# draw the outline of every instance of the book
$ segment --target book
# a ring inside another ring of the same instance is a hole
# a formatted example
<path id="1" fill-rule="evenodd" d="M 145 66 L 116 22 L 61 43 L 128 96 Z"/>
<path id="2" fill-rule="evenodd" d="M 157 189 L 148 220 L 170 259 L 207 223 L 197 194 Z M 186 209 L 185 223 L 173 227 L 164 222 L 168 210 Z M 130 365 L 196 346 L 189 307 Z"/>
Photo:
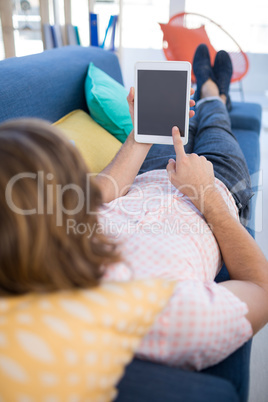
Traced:
<path id="1" fill-rule="evenodd" d="M 80 39 L 79 33 L 78 26 L 74 26 L 75 36 L 76 34 L 77 44 L 80 45 L 81 44 Z"/>
<path id="2" fill-rule="evenodd" d="M 76 32 L 73 25 L 71 24 L 67 24 L 67 41 L 69 45 L 78 45 L 77 37 Z"/>
<path id="3" fill-rule="evenodd" d="M 103 48 L 113 51 L 115 50 L 115 36 L 117 21 L 118 21 L 118 17 L 117 15 L 114 15 L 110 16 L 109 22 L 106 30 L 103 42 L 101 46 Z M 107 43 L 108 41 L 108 45 Z"/>
<path id="4" fill-rule="evenodd" d="M 47 50 L 54 48 L 54 43 L 52 34 L 51 27 L 49 24 L 43 24 L 44 42 L 44 49 Z"/>
<path id="5" fill-rule="evenodd" d="M 90 23 L 90 45 L 93 46 L 99 46 L 98 35 L 98 18 L 97 14 L 93 13 L 90 13 L 89 19 Z"/>
<path id="6" fill-rule="evenodd" d="M 56 25 L 51 25 L 52 38 L 53 38 L 54 47 L 62 47 L 63 45 L 63 41 L 62 37 L 61 26 L 58 24 L 54 24 Z"/>

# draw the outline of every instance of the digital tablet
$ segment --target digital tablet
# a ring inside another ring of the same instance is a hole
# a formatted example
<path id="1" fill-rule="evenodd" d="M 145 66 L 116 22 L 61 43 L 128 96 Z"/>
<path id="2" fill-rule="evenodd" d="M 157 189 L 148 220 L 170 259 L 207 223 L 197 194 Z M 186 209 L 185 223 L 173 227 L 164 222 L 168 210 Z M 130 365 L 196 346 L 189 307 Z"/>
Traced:
<path id="1" fill-rule="evenodd" d="M 189 107 L 191 83 L 191 65 L 189 62 L 165 61 L 163 62 L 138 62 L 135 66 L 135 89 L 134 112 L 134 128 L 135 138 L 136 142 L 163 144 L 173 144 L 172 131 L 172 126 L 178 126 L 184 144 L 188 143 Z"/>

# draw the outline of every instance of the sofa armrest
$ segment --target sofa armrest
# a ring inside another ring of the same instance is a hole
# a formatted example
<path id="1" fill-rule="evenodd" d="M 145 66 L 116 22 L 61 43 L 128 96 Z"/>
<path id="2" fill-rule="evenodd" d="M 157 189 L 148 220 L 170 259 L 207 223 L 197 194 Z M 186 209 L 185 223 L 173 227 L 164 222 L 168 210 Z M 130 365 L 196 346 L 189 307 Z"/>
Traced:
<path id="1" fill-rule="evenodd" d="M 132 363 L 127 367 L 125 375 L 118 385 L 119 394 L 115 401 L 118 402 L 165 402 L 206 402 L 210 401 L 225 402 L 239 402 L 239 398 L 232 383 L 227 380 L 212 375 L 194 372 L 184 371 L 178 368 L 166 366 L 136 359 L 134 359 Z"/>
<path id="2" fill-rule="evenodd" d="M 243 102 L 245 103 L 237 102 L 232 102 L 232 109 L 230 115 L 232 125 L 232 129 L 249 130 L 254 131 L 259 134 L 261 126 L 261 118 L 262 110 L 260 105 L 255 103 L 251 103 Z"/>

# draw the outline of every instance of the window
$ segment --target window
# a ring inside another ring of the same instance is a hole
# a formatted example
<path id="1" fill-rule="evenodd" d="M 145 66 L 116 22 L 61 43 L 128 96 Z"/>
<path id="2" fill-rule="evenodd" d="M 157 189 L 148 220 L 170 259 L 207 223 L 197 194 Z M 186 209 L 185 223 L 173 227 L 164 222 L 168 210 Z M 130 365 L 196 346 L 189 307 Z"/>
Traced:
<path id="1" fill-rule="evenodd" d="M 162 49 L 162 32 L 159 26 L 158 22 L 167 23 L 169 20 L 169 0 L 124 0 L 122 32 L 122 43 L 123 47 L 138 48 L 149 48 Z"/>
<path id="2" fill-rule="evenodd" d="M 72 0 L 71 5 L 72 24 L 76 26 L 78 26 L 79 32 L 79 36 L 81 41 L 81 45 L 84 46 L 89 46 L 89 19 L 88 0 Z M 94 12 L 97 12 L 95 11 L 95 7 L 94 6 Z"/>
<path id="3" fill-rule="evenodd" d="M 158 22 L 166 23 L 169 19 L 169 6 L 170 0 L 122 0 L 122 14 L 121 18 L 122 26 L 122 46 L 126 48 L 153 48 L 158 49 L 162 48 L 162 34 Z M 99 39 L 102 40 L 109 20 L 109 16 L 113 14 L 119 14 L 120 5 L 119 4 L 119 0 L 108 0 L 104 1 L 96 1 L 94 8 L 94 10 L 99 16 Z"/>
<path id="4" fill-rule="evenodd" d="M 267 7 L 267 0 L 256 0 L 252 1 L 246 0 L 226 0 L 219 4 L 212 0 L 186 0 L 185 11 L 198 13 L 210 18 L 223 27 L 238 43 L 245 52 L 262 53 L 268 53 L 268 30 Z"/>
<path id="5" fill-rule="evenodd" d="M 3 40 L 2 30 L 1 17 L 0 19 L 0 60 L 3 60 L 5 57 L 4 47 Z"/>
<path id="6" fill-rule="evenodd" d="M 39 9 L 39 0 L 15 0 L 13 8 L 13 22 L 14 32 L 15 46 L 16 56 L 22 56 L 30 54 L 42 52 L 43 50 L 43 45 L 41 35 L 41 25 Z"/>

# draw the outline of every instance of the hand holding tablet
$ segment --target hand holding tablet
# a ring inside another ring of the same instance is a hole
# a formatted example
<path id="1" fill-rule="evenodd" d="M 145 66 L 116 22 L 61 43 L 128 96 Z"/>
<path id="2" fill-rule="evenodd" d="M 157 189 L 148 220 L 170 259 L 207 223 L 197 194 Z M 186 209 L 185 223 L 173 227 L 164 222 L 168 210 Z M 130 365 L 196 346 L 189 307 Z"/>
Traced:
<path id="1" fill-rule="evenodd" d="M 135 70 L 135 84 L 136 88 L 135 95 L 134 120 L 134 133 L 136 142 L 164 144 L 173 144 L 172 133 L 172 126 L 178 126 L 184 146 L 188 140 L 189 107 L 191 80 L 191 64 L 187 62 L 137 62 Z"/>

